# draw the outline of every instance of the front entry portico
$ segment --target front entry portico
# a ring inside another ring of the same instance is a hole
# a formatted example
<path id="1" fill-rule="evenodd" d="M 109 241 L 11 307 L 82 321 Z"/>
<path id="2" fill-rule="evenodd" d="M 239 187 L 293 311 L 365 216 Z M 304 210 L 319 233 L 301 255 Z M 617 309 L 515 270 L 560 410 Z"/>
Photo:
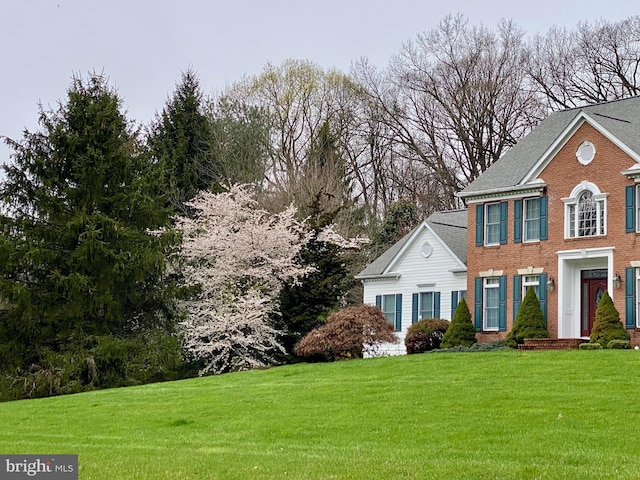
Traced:
<path id="1" fill-rule="evenodd" d="M 614 293 L 612 288 L 614 267 L 613 262 L 613 247 L 561 251 L 557 252 L 558 258 L 558 277 L 556 283 L 558 287 L 558 338 L 588 338 L 595 318 L 595 309 L 600 298 L 606 289 L 613 298 Z"/>

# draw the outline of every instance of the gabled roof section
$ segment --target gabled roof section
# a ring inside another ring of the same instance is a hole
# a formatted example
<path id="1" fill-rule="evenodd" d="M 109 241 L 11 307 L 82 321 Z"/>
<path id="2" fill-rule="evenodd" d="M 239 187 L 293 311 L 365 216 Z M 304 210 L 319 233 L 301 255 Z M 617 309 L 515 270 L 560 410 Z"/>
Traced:
<path id="1" fill-rule="evenodd" d="M 556 112 L 541 122 L 532 131 L 509 150 L 474 181 L 457 195 L 463 199 L 481 195 L 487 192 L 505 192 L 524 188 L 529 185 L 535 187 L 537 176 L 575 131 L 585 122 L 590 124 L 634 159 L 640 163 L 640 96 Z"/>
<path id="2" fill-rule="evenodd" d="M 383 253 L 354 278 L 360 279 L 369 278 L 379 278 L 396 275 L 391 268 L 403 255 L 425 228 L 430 230 L 442 243 L 462 264 L 466 265 L 467 254 L 466 250 L 467 230 L 467 209 L 438 212 L 433 214 L 426 220 Z"/>

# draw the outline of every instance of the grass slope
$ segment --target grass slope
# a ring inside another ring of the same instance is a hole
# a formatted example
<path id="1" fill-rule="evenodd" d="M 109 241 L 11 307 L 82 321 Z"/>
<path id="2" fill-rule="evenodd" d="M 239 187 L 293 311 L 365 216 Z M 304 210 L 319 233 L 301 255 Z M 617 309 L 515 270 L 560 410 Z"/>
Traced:
<path id="1" fill-rule="evenodd" d="M 574 478 L 589 479 L 640 478 L 640 351 L 606 351 L 454 353 L 349 361 L 332 364 L 303 364 L 199 379 L 0 404 L 0 453 L 78 453 L 81 479 L 411 479 L 443 478 L 452 479 Z"/>

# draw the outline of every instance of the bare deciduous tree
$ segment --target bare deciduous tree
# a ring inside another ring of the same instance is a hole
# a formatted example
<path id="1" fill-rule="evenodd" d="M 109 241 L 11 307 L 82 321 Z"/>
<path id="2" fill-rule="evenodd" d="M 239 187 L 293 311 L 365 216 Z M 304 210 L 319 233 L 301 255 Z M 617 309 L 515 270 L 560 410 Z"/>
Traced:
<path id="1" fill-rule="evenodd" d="M 537 35 L 531 43 L 527 70 L 537 90 L 546 101 L 549 109 L 568 108 L 628 97 L 640 94 L 640 16 L 634 16 L 616 23 L 603 20 L 592 23 L 580 23 L 575 31 L 570 31 L 564 28 L 553 27 L 544 35 Z"/>

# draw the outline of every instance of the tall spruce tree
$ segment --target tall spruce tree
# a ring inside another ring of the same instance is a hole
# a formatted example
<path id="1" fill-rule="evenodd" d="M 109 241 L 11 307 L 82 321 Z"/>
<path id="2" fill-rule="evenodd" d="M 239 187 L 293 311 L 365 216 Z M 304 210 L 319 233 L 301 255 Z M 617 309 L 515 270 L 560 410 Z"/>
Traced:
<path id="1" fill-rule="evenodd" d="M 14 150 L 13 163 L 4 167 L 6 178 L 0 186 L 0 201 L 2 205 L 0 247 L 0 291 L 3 307 L 0 312 L 0 368 L 14 371 L 45 365 L 52 354 L 75 350 L 82 359 L 92 356 L 84 350 L 96 347 L 96 339 L 115 336 L 124 338 L 152 330 L 171 331 L 173 310 L 169 285 L 164 281 L 165 255 L 173 243 L 171 230 L 161 235 L 150 235 L 149 231 L 167 225 L 169 217 L 159 193 L 159 177 L 121 109 L 121 100 L 102 75 L 92 74 L 86 81 L 74 77 L 65 100 L 55 111 L 40 111 L 40 132 L 25 131 L 22 141 L 7 140 Z M 116 362 L 122 370 L 128 367 L 124 363 Z"/>
<path id="2" fill-rule="evenodd" d="M 168 202 L 180 215 L 189 213 L 185 203 L 193 199 L 199 191 L 210 189 L 214 183 L 211 161 L 211 123 L 206 113 L 206 100 L 201 90 L 198 77 L 191 69 L 184 73 L 173 94 L 152 126 L 148 142 L 151 152 L 162 171 Z"/>

